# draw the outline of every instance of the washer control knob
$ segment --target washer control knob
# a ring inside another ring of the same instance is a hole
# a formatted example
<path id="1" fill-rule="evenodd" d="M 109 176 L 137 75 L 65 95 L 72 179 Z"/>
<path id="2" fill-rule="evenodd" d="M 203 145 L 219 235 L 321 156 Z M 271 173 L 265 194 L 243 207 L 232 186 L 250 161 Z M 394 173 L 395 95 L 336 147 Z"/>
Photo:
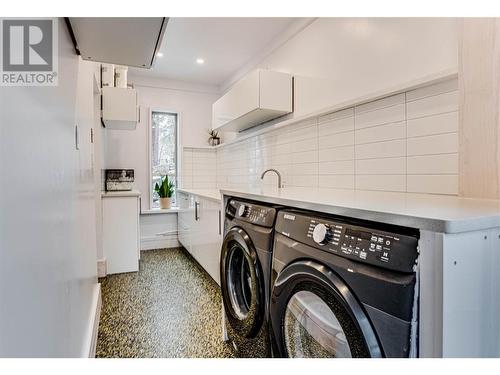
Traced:
<path id="1" fill-rule="evenodd" d="M 239 207 L 238 212 L 238 216 L 241 217 L 247 217 L 249 213 L 249 207 L 243 204 L 242 203 Z"/>
<path id="2" fill-rule="evenodd" d="M 327 225 L 323 224 L 318 224 L 314 227 L 313 234 L 313 240 L 317 243 L 321 245 L 325 245 L 331 239 L 332 235 L 330 229 Z"/>

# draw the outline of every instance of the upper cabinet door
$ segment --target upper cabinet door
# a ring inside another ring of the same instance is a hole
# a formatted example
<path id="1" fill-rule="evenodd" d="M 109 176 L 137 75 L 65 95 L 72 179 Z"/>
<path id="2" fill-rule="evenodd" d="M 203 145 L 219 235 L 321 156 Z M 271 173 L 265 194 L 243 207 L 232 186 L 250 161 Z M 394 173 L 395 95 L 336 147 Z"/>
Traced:
<path id="1" fill-rule="evenodd" d="M 67 19 L 67 23 L 73 38 L 76 50 L 85 60 L 145 68 L 151 68 L 161 43 L 168 19 L 163 17 L 139 18 L 112 18 L 72 17 Z"/>
<path id="2" fill-rule="evenodd" d="M 292 112 L 292 77 L 290 74 L 266 70 L 256 70 L 235 84 L 229 91 L 213 104 L 213 129 L 219 129 L 225 131 L 241 131 L 254 126 Z"/>

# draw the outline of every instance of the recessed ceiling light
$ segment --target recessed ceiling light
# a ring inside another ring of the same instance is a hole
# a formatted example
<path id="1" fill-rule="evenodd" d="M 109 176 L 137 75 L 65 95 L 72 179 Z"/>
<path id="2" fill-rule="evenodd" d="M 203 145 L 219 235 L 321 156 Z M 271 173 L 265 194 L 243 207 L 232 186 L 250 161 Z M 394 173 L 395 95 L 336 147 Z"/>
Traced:
<path id="1" fill-rule="evenodd" d="M 159 52 L 157 54 L 158 57 L 162 57 L 163 55 L 163 53 Z"/>
<path id="2" fill-rule="evenodd" d="M 204 62 L 204 59 L 200 58 L 197 58 L 196 61 L 198 64 L 204 64 L 205 60 Z"/>

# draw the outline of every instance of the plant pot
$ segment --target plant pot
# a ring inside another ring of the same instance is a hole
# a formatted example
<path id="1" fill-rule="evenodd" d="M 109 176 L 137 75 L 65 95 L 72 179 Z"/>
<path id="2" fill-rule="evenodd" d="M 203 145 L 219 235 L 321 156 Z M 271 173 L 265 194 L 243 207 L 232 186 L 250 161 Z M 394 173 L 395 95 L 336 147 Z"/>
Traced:
<path id="1" fill-rule="evenodd" d="M 167 209 L 171 208 L 171 202 L 172 198 L 160 198 L 160 208 L 163 209 Z"/>
<path id="2" fill-rule="evenodd" d="M 216 146 L 220 144 L 220 138 L 218 137 L 214 138 L 209 138 L 209 145 L 212 146 Z"/>

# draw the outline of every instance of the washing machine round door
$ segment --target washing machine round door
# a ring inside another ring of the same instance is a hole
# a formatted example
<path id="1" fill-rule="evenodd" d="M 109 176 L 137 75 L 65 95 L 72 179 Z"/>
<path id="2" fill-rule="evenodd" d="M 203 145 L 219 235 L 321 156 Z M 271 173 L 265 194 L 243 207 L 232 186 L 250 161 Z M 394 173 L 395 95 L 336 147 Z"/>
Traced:
<path id="1" fill-rule="evenodd" d="M 264 300 L 264 282 L 261 268 L 256 251 L 248 234 L 242 229 L 238 227 L 233 227 L 226 235 L 222 244 L 221 259 L 221 287 L 223 298 L 224 307 L 227 319 L 234 330 L 239 336 L 250 338 L 255 336 L 261 327 L 265 311 Z"/>
<path id="2" fill-rule="evenodd" d="M 323 265 L 312 261 L 297 261 L 284 269 L 278 276 L 273 287 L 270 311 L 274 341 L 279 355 L 283 357 L 343 358 L 358 357 L 381 357 L 382 353 L 371 324 L 363 310 L 345 283 L 332 271 Z"/>

